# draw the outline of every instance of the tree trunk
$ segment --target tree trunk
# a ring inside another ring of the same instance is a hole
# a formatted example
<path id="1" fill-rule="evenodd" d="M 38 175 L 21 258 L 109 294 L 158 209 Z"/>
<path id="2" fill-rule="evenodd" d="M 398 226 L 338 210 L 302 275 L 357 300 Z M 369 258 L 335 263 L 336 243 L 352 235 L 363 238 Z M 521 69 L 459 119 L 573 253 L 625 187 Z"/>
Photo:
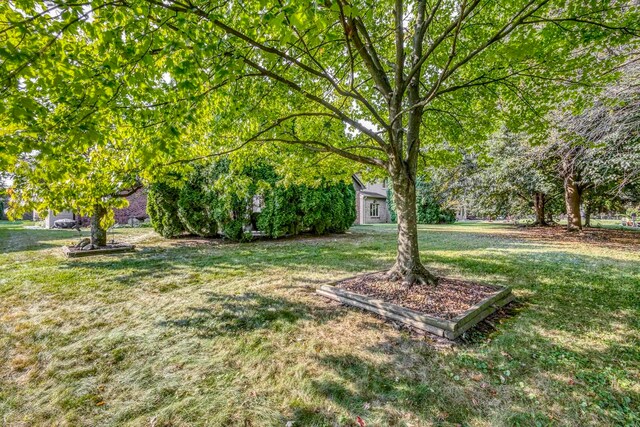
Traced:
<path id="1" fill-rule="evenodd" d="M 467 198 L 466 187 L 465 187 L 462 200 L 462 204 L 461 208 L 459 212 L 459 220 L 462 221 L 466 221 L 467 219 Z"/>
<path id="2" fill-rule="evenodd" d="M 547 224 L 545 216 L 545 207 L 546 199 L 545 194 L 537 191 L 534 195 L 534 208 L 536 216 L 536 220 L 534 225 L 546 226 Z"/>
<path id="3" fill-rule="evenodd" d="M 588 201 L 585 205 L 585 216 L 584 227 L 591 227 L 590 220 L 591 220 L 592 208 L 591 203 L 588 203 Z"/>
<path id="4" fill-rule="evenodd" d="M 580 212 L 581 194 L 580 189 L 575 180 L 575 178 L 572 174 L 568 174 L 564 179 L 565 197 L 567 216 L 567 227 L 568 231 L 582 230 L 582 225 Z"/>
<path id="5" fill-rule="evenodd" d="M 421 142 L 420 131 L 422 124 L 423 106 L 419 105 L 420 98 L 420 65 L 414 76 L 408 83 L 407 92 L 407 105 L 413 106 L 407 114 L 407 119 L 405 123 L 403 110 L 406 106 L 397 91 L 389 99 L 389 114 L 391 126 L 389 134 L 391 143 L 387 153 L 389 158 L 387 169 L 394 185 L 394 200 L 397 214 L 398 236 L 396 262 L 387 275 L 391 280 L 401 280 L 406 286 L 421 285 L 436 285 L 439 280 L 421 264 L 418 243 L 416 193 L 416 174 Z M 403 21 L 401 6 L 396 12 L 396 75 L 396 87 L 400 88 L 403 84 L 403 71 L 400 64 L 404 61 L 404 53 L 401 46 L 403 37 L 402 33 Z M 415 38 L 413 63 L 420 58 L 422 50 L 421 38 Z M 423 14 L 426 9 L 421 9 Z M 424 7 L 425 3 L 418 7 Z"/>
<path id="6" fill-rule="evenodd" d="M 107 238 L 106 231 L 101 225 L 101 220 L 106 214 L 106 209 L 101 205 L 97 204 L 94 205 L 93 214 L 90 221 L 91 231 L 91 244 L 95 247 L 106 246 L 107 242 Z"/>
<path id="7" fill-rule="evenodd" d="M 554 224 L 555 221 L 554 221 L 552 212 L 551 211 L 547 213 L 547 224 L 550 225 Z"/>
<path id="8" fill-rule="evenodd" d="M 426 284 L 433 285 L 437 284 L 437 278 L 428 271 L 421 263 L 418 245 L 416 194 L 415 182 L 406 173 L 394 171 L 392 176 L 393 186 L 393 193 L 397 217 L 398 230 L 397 253 L 396 262 L 387 275 L 393 280 L 400 280 L 406 285 L 411 286 L 415 284 L 425 285 Z"/>

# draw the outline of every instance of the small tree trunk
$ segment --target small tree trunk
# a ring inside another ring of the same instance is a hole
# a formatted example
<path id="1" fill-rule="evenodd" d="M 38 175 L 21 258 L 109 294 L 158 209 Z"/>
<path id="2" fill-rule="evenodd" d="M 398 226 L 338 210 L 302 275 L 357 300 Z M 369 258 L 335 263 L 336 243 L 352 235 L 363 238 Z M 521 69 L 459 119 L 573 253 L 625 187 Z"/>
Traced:
<path id="1" fill-rule="evenodd" d="M 94 204 L 93 214 L 90 221 L 91 231 L 91 244 L 97 247 L 106 246 L 107 240 L 106 230 L 101 226 L 101 222 L 102 218 L 106 215 L 106 209 L 102 205 Z"/>
<path id="2" fill-rule="evenodd" d="M 546 226 L 547 224 L 545 216 L 545 206 L 546 200 L 545 194 L 537 191 L 534 195 L 534 208 L 536 216 L 536 220 L 534 225 Z"/>
<path id="3" fill-rule="evenodd" d="M 548 212 L 547 215 L 547 224 L 554 224 L 554 221 L 552 212 Z"/>
<path id="4" fill-rule="evenodd" d="M 437 284 L 437 278 L 428 271 L 421 263 L 418 245 L 416 194 L 415 183 L 403 172 L 393 173 L 393 193 L 397 216 L 398 232 L 397 253 L 396 262 L 387 275 L 393 280 L 400 280 L 409 287 L 415 284 L 425 285 L 426 284 L 433 285 Z"/>
<path id="5" fill-rule="evenodd" d="M 564 180 L 565 194 L 565 198 L 567 214 L 567 227 L 568 231 L 582 230 L 582 224 L 580 212 L 581 194 L 580 189 L 575 180 L 575 178 L 572 174 L 568 174 Z"/>
<path id="6" fill-rule="evenodd" d="M 588 201 L 585 205 L 585 216 L 584 227 L 591 227 L 590 221 L 591 219 L 592 212 L 592 208 L 591 203 L 588 203 Z"/>

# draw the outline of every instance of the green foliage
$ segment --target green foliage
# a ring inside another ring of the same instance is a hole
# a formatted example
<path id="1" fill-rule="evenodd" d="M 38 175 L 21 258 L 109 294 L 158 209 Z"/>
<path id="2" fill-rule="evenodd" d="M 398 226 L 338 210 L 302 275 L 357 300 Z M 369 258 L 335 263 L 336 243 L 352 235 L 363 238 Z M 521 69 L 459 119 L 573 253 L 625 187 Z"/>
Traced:
<path id="1" fill-rule="evenodd" d="M 423 224 L 434 224 L 453 223 L 456 219 L 455 213 L 452 209 L 443 207 L 442 204 L 428 187 L 426 183 L 422 182 L 422 186 L 417 186 L 417 213 L 418 223 Z"/>
<path id="2" fill-rule="evenodd" d="M 355 191 L 352 185 L 345 183 L 337 183 L 339 184 L 329 185 L 325 184 L 320 187 L 316 188 L 303 187 L 301 197 L 301 206 L 303 213 L 303 224 L 305 228 L 309 228 L 314 234 L 335 233 L 343 232 L 350 227 L 354 223 L 356 218 L 355 203 Z"/>
<path id="3" fill-rule="evenodd" d="M 55 212 L 69 210 L 87 216 L 92 215 L 97 204 L 109 211 L 113 209 L 126 207 L 128 203 L 121 193 L 140 186 L 140 180 L 137 171 L 140 164 L 125 141 L 110 141 L 107 145 L 94 144 L 84 152 L 75 150 L 54 150 L 56 134 L 52 134 L 49 139 L 43 140 L 50 146 L 49 150 L 24 154 L 12 166 L 13 185 L 10 190 L 9 217 L 18 218 L 27 212 L 36 211 L 43 214 L 49 209 Z"/>
<path id="4" fill-rule="evenodd" d="M 265 196 L 264 202 L 264 206 L 258 218 L 257 225 L 259 230 L 263 232 L 269 237 L 276 238 L 284 236 L 288 234 L 293 235 L 298 234 L 302 221 L 303 213 L 300 209 L 300 204 L 299 187 L 288 187 L 280 186 L 275 188 Z"/>
<path id="5" fill-rule="evenodd" d="M 207 182 L 206 177 L 206 169 L 200 167 L 195 169 L 180 191 L 177 202 L 177 213 L 180 220 L 188 231 L 193 234 L 206 237 L 213 237 L 217 235 L 218 231 L 218 225 L 214 214 L 217 210 L 217 199 L 214 193 L 207 188 L 202 184 Z"/>
<path id="6" fill-rule="evenodd" d="M 103 144 L 116 131 L 134 148 L 148 175 L 165 160 L 231 150 L 251 141 L 244 157 L 279 157 L 278 169 L 304 171 L 304 178 L 345 167 L 335 160 L 338 155 L 375 167 L 387 167 L 389 149 L 410 146 L 403 135 L 393 143 L 361 123 L 367 121 L 385 129 L 398 118 L 403 129 L 410 114 L 395 118 L 388 108 L 390 98 L 409 107 L 408 82 L 394 81 L 412 75 L 424 108 L 420 141 L 433 162 L 447 161 L 447 145 L 477 147 L 495 128 L 498 114 L 530 127 L 559 101 L 574 97 L 579 106 L 595 79 L 614 78 L 609 72 L 637 42 L 638 5 L 619 6 L 615 1 L 570 2 L 560 1 L 440 2 L 428 13 L 428 31 L 420 31 L 420 1 L 404 0 L 404 32 L 396 34 L 392 1 L 355 0 L 338 8 L 338 3 L 299 0 L 282 3 L 274 1 L 227 2 L 224 8 L 205 0 L 191 2 L 132 0 L 125 2 L 90 2 L 82 7 L 74 3 L 23 0 L 0 2 L 0 137 L 4 145 L 0 155 L 0 169 L 11 168 L 21 153 L 62 149 L 83 151 L 96 140 Z M 348 51 L 355 55 L 348 68 L 335 63 Z M 350 40 L 366 40 L 370 34 L 376 41 L 354 50 Z M 54 130 L 65 137 L 45 142 L 41 138 Z M 603 56 L 603 51 L 620 52 L 620 57 Z M 396 55 L 396 43 L 401 43 L 403 55 Z M 291 45 L 308 47 L 291 52 Z M 235 53 L 252 51 L 251 57 Z"/>
<path id="7" fill-rule="evenodd" d="M 302 185 L 284 185 L 271 167 L 263 163 L 236 168 L 227 158 L 206 166 L 198 165 L 190 172 L 182 185 L 165 183 L 154 184 L 150 189 L 148 211 L 155 229 L 164 237 L 175 237 L 186 232 L 205 237 L 214 237 L 220 232 L 229 240 L 242 241 L 251 239 L 251 233 L 244 231 L 249 226 L 264 232 L 267 236 L 276 238 L 288 235 L 295 235 L 307 230 L 315 234 L 322 234 L 343 232 L 355 222 L 355 193 L 351 185 L 341 182 L 334 184 L 324 183 L 317 187 Z"/>
<path id="8" fill-rule="evenodd" d="M 221 230 L 225 237 L 231 240 L 238 241 L 251 240 L 251 233 L 245 233 L 244 228 L 248 221 L 250 210 L 252 205 L 251 202 L 252 198 L 243 199 L 236 194 L 221 193 L 226 197 L 226 203 L 221 201 L 220 206 L 215 217 L 219 224 Z"/>
<path id="9" fill-rule="evenodd" d="M 116 222 L 115 219 L 115 214 L 113 210 L 114 209 L 106 209 L 103 214 L 99 221 L 99 228 L 106 230 L 110 229 Z"/>
<path id="10" fill-rule="evenodd" d="M 545 211 L 549 214 L 558 214 L 564 209 L 562 201 L 562 185 L 557 178 L 557 166 L 554 162 L 551 155 L 543 145 L 532 143 L 530 135 L 522 132 L 513 132 L 505 127 L 491 137 L 486 143 L 486 156 L 483 160 L 474 162 L 473 168 L 467 168 L 466 193 L 474 215 L 485 216 L 534 215 L 534 194 L 542 194 L 546 198 Z"/>
<path id="11" fill-rule="evenodd" d="M 244 228 L 244 223 L 243 219 L 231 217 L 222 224 L 222 231 L 225 237 L 231 240 L 238 241 L 245 241 L 251 239 L 251 233 L 245 233 Z"/>
<path id="12" fill-rule="evenodd" d="M 453 209 L 446 207 L 444 202 L 435 189 L 432 182 L 423 177 L 418 177 L 416 184 L 416 199 L 417 219 L 419 224 L 437 224 L 452 223 L 456 221 L 456 215 Z M 395 204 L 393 198 L 393 190 L 391 186 L 387 191 L 388 196 L 387 201 L 392 222 L 396 222 L 397 216 L 395 209 Z"/>
<path id="13" fill-rule="evenodd" d="M 0 1 L 0 163 L 0 169 L 11 169 L 22 153 L 64 154 L 74 150 L 82 153 L 115 139 L 130 146 L 143 180 L 164 172 L 167 164 L 180 169 L 183 160 L 227 152 L 243 158 L 242 165 L 268 157 L 286 183 L 318 185 L 323 176 L 337 176 L 363 167 L 382 173 L 400 172 L 410 177 L 418 176 L 418 157 L 434 164 L 448 163 L 450 147 L 478 148 L 504 118 L 512 126 L 545 129 L 545 112 L 572 98 L 577 109 L 585 105 L 588 94 L 616 75 L 614 71 L 638 46 L 639 5 L 615 1 L 441 1 L 430 4 L 424 1 L 356 0 L 344 2 L 306 0 L 234 2 L 137 0 L 82 3 L 39 0 Z M 115 156 L 115 167 L 91 179 L 95 182 L 117 182 L 120 156 Z M 42 167 L 55 172 L 55 162 L 44 162 Z M 74 173 L 80 162 L 65 169 Z M 247 201 L 247 192 L 237 196 Z"/>
<path id="14" fill-rule="evenodd" d="M 297 234 L 304 230 L 308 230 L 315 234 L 338 233 L 343 232 L 355 222 L 355 192 L 352 186 L 346 183 L 324 184 L 315 188 L 302 185 L 294 185 L 286 188 L 277 186 L 265 197 L 265 203 L 258 220 L 258 229 L 270 237 L 277 238 L 288 234 L 293 235 Z"/>
<path id="15" fill-rule="evenodd" d="M 159 182 L 151 185 L 148 192 L 147 211 L 150 217 L 152 225 L 156 231 L 164 237 L 171 238 L 176 237 L 186 232 L 186 228 L 178 213 L 178 201 L 180 197 L 180 190 L 166 183 Z"/>
<path id="16" fill-rule="evenodd" d="M 264 194 L 269 194 L 275 186 L 278 179 L 273 167 L 262 162 L 253 163 L 245 166 L 241 166 L 236 170 L 236 164 L 231 164 L 227 161 L 225 168 L 227 174 L 215 185 L 218 189 L 219 197 L 225 201 L 217 212 L 217 220 L 226 238 L 237 241 L 246 241 L 251 240 L 252 234 L 244 229 L 250 225 L 256 227 L 261 213 L 254 211 L 256 202 L 265 198 Z"/>

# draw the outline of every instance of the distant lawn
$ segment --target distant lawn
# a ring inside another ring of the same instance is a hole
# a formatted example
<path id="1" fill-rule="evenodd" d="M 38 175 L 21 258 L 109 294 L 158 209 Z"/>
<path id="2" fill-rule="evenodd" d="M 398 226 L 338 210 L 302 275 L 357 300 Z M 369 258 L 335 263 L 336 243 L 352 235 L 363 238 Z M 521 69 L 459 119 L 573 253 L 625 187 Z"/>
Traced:
<path id="1" fill-rule="evenodd" d="M 24 229 L 22 225 L 0 222 L 0 420 L 2 425 L 267 426 L 354 426 L 358 415 L 370 426 L 414 426 L 459 424 L 472 426 L 531 425 L 640 425 L 640 234 L 602 230 L 578 237 L 495 224 L 474 223 L 420 227 L 423 258 L 437 273 L 514 287 L 519 303 L 509 316 L 495 317 L 484 327 L 453 346 L 399 330 L 372 315 L 330 303 L 314 295 L 314 286 L 361 272 L 384 269 L 393 262 L 396 229 L 391 225 L 354 227 L 347 235 L 234 244 L 196 239 L 164 240 L 147 228 L 116 230 L 117 239 L 135 242 L 142 251 L 127 256 L 65 260 L 58 247 L 78 239 L 78 232 Z"/>

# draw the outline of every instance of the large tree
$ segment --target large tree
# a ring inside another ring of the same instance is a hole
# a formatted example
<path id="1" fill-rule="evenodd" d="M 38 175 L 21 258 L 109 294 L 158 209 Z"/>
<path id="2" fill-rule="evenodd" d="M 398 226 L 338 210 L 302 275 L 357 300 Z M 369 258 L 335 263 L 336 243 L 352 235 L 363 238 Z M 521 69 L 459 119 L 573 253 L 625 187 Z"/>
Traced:
<path id="1" fill-rule="evenodd" d="M 469 144 L 491 129 L 496 115 L 513 114 L 520 119 L 539 117 L 554 102 L 571 94 L 576 84 L 583 92 L 620 58 L 600 54 L 615 45 L 629 46 L 638 30 L 638 9 L 631 4 L 617 1 L 499 0 L 259 0 L 110 0 L 76 1 L 16 0 L 0 4 L 2 107 L 9 123 L 3 140 L 14 144 L 11 152 L 23 150 L 20 134 L 35 126 L 40 133 L 50 126 L 67 126 L 73 133 L 87 116 L 107 110 L 119 112 L 139 125 L 139 141 L 174 157 L 186 134 L 197 132 L 198 158 L 255 144 L 254 153 L 282 155 L 282 164 L 298 163 L 304 152 L 333 154 L 388 174 L 393 183 L 398 220 L 398 253 L 389 276 L 410 284 L 437 282 L 420 261 L 416 220 L 416 179 L 421 152 L 445 144 Z M 46 101 L 67 104 L 56 120 L 47 119 L 52 112 Z"/>
<path id="2" fill-rule="evenodd" d="M 640 58 L 636 57 L 634 61 L 624 64 L 621 68 L 622 73 L 619 79 L 609 84 L 604 91 L 593 98 L 587 108 L 576 113 L 574 106 L 569 103 L 565 104 L 552 114 L 556 130 L 546 150 L 549 157 L 555 157 L 557 164 L 557 170 L 564 183 L 568 230 L 582 230 L 581 207 L 585 193 L 590 192 L 588 203 L 584 208 L 586 220 L 598 205 L 603 206 L 607 200 L 612 202 L 619 198 L 625 189 L 629 190 L 640 183 L 640 84 Z"/>
<path id="3" fill-rule="evenodd" d="M 472 188 L 475 195 L 475 208 L 491 215 L 535 214 L 534 225 L 544 226 L 549 224 L 550 207 L 559 196 L 562 187 L 558 185 L 553 161 L 547 155 L 546 146 L 532 144 L 530 136 L 523 132 L 513 133 L 504 127 L 488 141 L 487 162 L 482 164 L 475 173 Z"/>

